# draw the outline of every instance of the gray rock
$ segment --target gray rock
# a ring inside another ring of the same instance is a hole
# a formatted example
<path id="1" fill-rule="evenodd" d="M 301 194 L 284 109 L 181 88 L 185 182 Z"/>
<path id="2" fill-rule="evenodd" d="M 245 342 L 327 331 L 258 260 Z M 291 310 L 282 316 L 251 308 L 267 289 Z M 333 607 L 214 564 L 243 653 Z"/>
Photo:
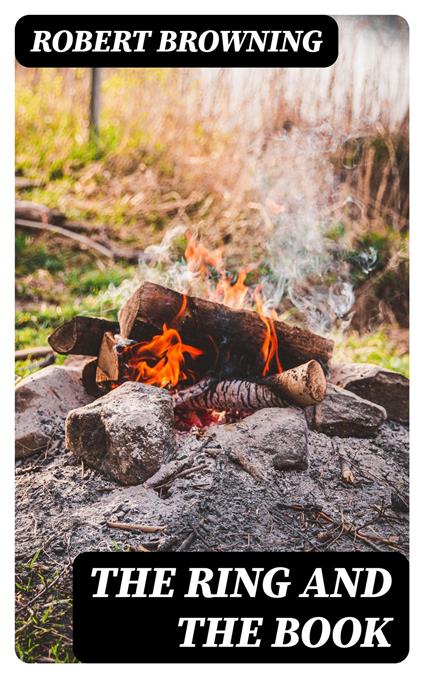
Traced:
<path id="1" fill-rule="evenodd" d="M 15 392 L 15 458 L 23 458 L 45 449 L 51 440 L 59 435 L 63 436 L 65 419 L 69 411 L 92 402 L 93 397 L 86 393 L 81 380 L 81 370 L 76 367 L 68 367 L 53 365 L 41 370 L 23 379 L 17 386 Z"/>
<path id="2" fill-rule="evenodd" d="M 388 370 L 376 365 L 359 363 L 350 363 L 352 364 L 334 365 L 331 370 L 329 381 L 362 397 L 385 408 L 388 418 L 397 421 L 407 423 L 409 419 L 409 379 L 396 372 Z"/>
<path id="3" fill-rule="evenodd" d="M 213 427 L 216 438 L 222 447 L 230 454 L 240 452 L 250 454 L 253 461 L 255 455 L 272 455 L 272 465 L 279 470 L 305 470 L 308 465 L 308 432 L 305 417 L 303 411 L 297 408 L 264 408 L 234 424 L 220 425 Z"/>
<path id="4" fill-rule="evenodd" d="M 143 482 L 157 471 L 160 466 L 172 456 L 175 446 L 174 418 L 171 396 L 164 390 L 156 387 L 133 382 L 127 382 L 88 406 L 74 410 L 68 414 L 65 428 L 66 446 L 90 466 L 95 468 L 124 485 L 135 485 Z"/>
<path id="5" fill-rule="evenodd" d="M 307 416 L 310 427 L 317 431 L 331 436 L 364 438 L 374 437 L 387 417 L 385 409 L 381 406 L 364 399 L 346 390 L 328 383 L 326 397 L 320 404 L 308 409 Z"/>

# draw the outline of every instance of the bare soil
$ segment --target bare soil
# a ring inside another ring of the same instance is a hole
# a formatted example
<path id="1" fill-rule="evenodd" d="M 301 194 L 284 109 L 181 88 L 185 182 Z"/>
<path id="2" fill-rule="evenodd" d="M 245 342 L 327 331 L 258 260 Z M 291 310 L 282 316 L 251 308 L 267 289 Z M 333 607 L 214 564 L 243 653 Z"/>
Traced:
<path id="1" fill-rule="evenodd" d="M 177 459 L 187 461 L 184 472 L 157 490 L 145 489 L 142 485 L 122 487 L 93 470 L 83 467 L 73 454 L 65 449 L 62 439 L 52 440 L 48 451 L 17 464 L 16 495 L 16 553 L 18 559 L 28 559 L 36 550 L 48 542 L 58 561 L 64 561 L 86 550 L 137 549 L 140 545 L 152 550 L 170 550 L 179 549 L 199 551 L 266 550 L 396 550 L 406 554 L 408 550 L 408 428 L 400 424 L 386 422 L 375 439 L 339 439 L 309 431 L 309 468 L 305 471 L 280 472 L 274 468 L 269 454 L 259 454 L 249 460 L 257 471 L 256 478 L 226 453 L 222 442 L 217 441 L 212 428 L 203 438 L 181 433 Z M 108 528 L 107 521 L 167 526 L 162 532 L 147 534 Z M 341 465 L 344 459 L 354 476 L 352 485 L 341 479 Z"/>

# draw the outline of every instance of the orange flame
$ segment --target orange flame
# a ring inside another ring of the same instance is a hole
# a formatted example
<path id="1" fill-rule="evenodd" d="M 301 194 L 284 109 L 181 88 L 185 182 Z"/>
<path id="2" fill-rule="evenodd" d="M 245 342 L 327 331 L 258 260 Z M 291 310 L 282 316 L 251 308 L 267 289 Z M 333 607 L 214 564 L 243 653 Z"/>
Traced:
<path id="1" fill-rule="evenodd" d="M 163 324 L 162 334 L 156 335 L 149 341 L 143 341 L 128 347 L 125 352 L 129 354 L 126 364 L 128 376 L 131 380 L 138 381 L 148 384 L 171 388 L 176 386 L 179 382 L 187 380 L 191 375 L 189 370 L 183 371 L 186 355 L 194 359 L 203 354 L 202 350 L 184 343 L 178 331 Z M 180 320 L 184 313 L 187 305 L 187 298 L 184 294 L 181 307 L 173 322 Z"/>
<path id="2" fill-rule="evenodd" d="M 209 300 L 223 303 L 232 308 L 239 309 L 244 306 L 249 290 L 245 283 L 248 272 L 253 269 L 251 267 L 240 270 L 236 277 L 235 282 L 228 278 L 223 257 L 223 252 L 221 247 L 211 251 L 202 244 L 196 241 L 192 235 L 188 232 L 187 237 L 187 244 L 185 252 L 185 257 L 190 271 L 200 276 L 205 281 L 207 288 L 207 295 Z M 219 276 L 219 279 L 216 285 L 211 285 L 209 280 L 211 269 L 215 269 Z"/>
<path id="3" fill-rule="evenodd" d="M 264 360 L 264 364 L 262 372 L 262 376 L 266 376 L 270 371 L 273 360 L 275 360 L 277 374 L 283 372 L 283 368 L 279 358 L 278 348 L 278 339 L 273 318 L 266 316 L 263 311 L 263 304 L 261 288 L 259 285 L 254 292 L 254 297 L 256 304 L 257 311 L 266 328 L 264 340 L 261 349 L 261 354 Z M 276 317 L 275 309 L 273 312 Z"/>
<path id="4" fill-rule="evenodd" d="M 232 283 L 224 276 L 221 277 L 216 287 L 216 293 L 217 299 L 226 305 L 238 310 L 243 307 L 247 295 L 250 289 L 245 284 L 245 280 L 247 276 L 247 269 L 242 269 L 238 274 L 234 283 Z"/>
<path id="5" fill-rule="evenodd" d="M 208 274 L 208 266 L 215 268 L 216 270 L 220 272 L 224 270 L 224 264 L 222 252 L 222 248 L 218 248 L 213 251 L 209 250 L 202 244 L 196 241 L 194 237 L 189 233 L 187 233 L 187 243 L 185 251 L 185 257 L 188 264 L 189 270 L 205 275 Z"/>
<path id="6" fill-rule="evenodd" d="M 227 275 L 221 248 L 211 251 L 197 241 L 188 233 L 185 254 L 189 269 L 205 283 L 208 297 L 211 301 L 219 302 L 236 309 L 250 306 L 255 308 L 265 326 L 265 334 L 260 351 L 263 362 L 262 377 L 271 372 L 281 373 L 283 369 L 279 356 L 278 338 L 273 318 L 265 315 L 262 289 L 260 284 L 253 290 L 245 284 L 247 274 L 255 267 L 251 266 L 240 270 L 234 280 Z M 187 296 L 183 295 L 181 307 L 171 323 L 172 327 L 163 324 L 162 333 L 154 336 L 150 341 L 143 341 L 125 348 L 126 378 L 132 380 L 167 388 L 173 388 L 190 378 L 197 376 L 184 365 L 187 357 L 194 359 L 204 354 L 203 350 L 184 343 L 179 332 L 175 327 L 183 318 L 187 307 Z M 217 360 L 219 349 L 209 336 Z M 275 310 L 272 317 L 277 318 Z"/>

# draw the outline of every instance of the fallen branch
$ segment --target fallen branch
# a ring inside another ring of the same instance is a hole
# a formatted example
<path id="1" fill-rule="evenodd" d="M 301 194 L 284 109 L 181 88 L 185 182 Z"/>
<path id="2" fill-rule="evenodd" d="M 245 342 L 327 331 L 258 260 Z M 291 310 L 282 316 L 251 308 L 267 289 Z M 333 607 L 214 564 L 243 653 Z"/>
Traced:
<path id="1" fill-rule="evenodd" d="M 85 236 L 62 227 L 47 223 L 39 222 L 23 219 L 15 219 L 15 225 L 18 227 L 42 231 L 46 231 L 65 237 L 74 241 L 85 248 L 91 249 L 101 255 L 113 260 L 115 258 L 113 252 L 109 249 L 89 238 Z"/>
<path id="2" fill-rule="evenodd" d="M 66 218 L 64 214 L 58 210 L 53 209 L 41 204 L 26 200 L 15 200 L 15 219 L 20 219 L 52 224 L 53 225 L 62 226 L 66 223 Z"/>
<path id="3" fill-rule="evenodd" d="M 126 248 L 117 248 L 109 239 L 103 238 L 107 242 L 107 246 L 87 236 L 77 232 L 75 223 L 71 226 L 73 230 L 57 225 L 42 221 L 37 221 L 26 219 L 15 218 L 15 225 L 20 228 L 51 232 L 53 234 L 65 237 L 77 243 L 83 249 L 90 249 L 94 251 L 98 254 L 114 261 L 124 260 L 130 263 L 138 263 L 141 253 L 137 251 Z"/>
<path id="4" fill-rule="evenodd" d="M 25 177 L 17 176 L 15 178 L 15 190 L 26 190 L 34 188 L 39 188 L 45 186 L 45 182 L 33 179 L 29 179 Z"/>
<path id="5" fill-rule="evenodd" d="M 42 347 L 37 347 L 22 349 L 15 351 L 15 361 L 41 358 L 53 353 L 52 347 L 48 346 L 44 346 Z"/>

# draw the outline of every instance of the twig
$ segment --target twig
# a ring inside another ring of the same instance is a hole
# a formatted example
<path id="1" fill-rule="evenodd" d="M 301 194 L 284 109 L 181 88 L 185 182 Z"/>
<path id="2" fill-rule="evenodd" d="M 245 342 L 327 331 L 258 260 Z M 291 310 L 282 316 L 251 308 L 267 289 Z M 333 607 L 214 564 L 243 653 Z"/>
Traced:
<path id="1" fill-rule="evenodd" d="M 354 539 L 358 539 L 371 546 L 374 550 L 382 551 L 382 549 L 373 542 L 378 542 L 383 543 L 389 545 L 393 548 L 393 542 L 386 538 L 382 537 L 378 535 L 366 535 L 356 530 L 354 526 L 349 523 L 347 524 L 343 522 L 342 524 L 344 533 Z M 334 524 L 338 524 L 335 520 L 322 511 L 317 514 L 321 517 L 327 522 Z"/>
<path id="2" fill-rule="evenodd" d="M 197 455 L 204 449 L 205 449 L 211 440 L 211 436 L 208 436 L 199 447 L 190 454 L 190 456 L 182 460 L 174 460 L 162 467 L 144 483 L 144 487 L 148 489 L 152 488 L 157 489 L 160 487 L 165 485 L 172 480 L 182 471 L 192 464 Z"/>
<path id="3" fill-rule="evenodd" d="M 130 531 L 134 531 L 148 533 L 152 533 L 164 531 L 166 529 L 166 525 L 158 526 L 160 525 L 153 526 L 138 524 L 133 524 L 118 522 L 113 522 L 107 521 L 106 523 L 109 528 Z"/>
<path id="4" fill-rule="evenodd" d="M 339 460 L 341 472 L 341 479 L 343 483 L 350 484 L 355 484 L 355 477 L 352 471 L 346 458 L 339 454 Z"/>
<path id="5" fill-rule="evenodd" d="M 237 451 L 238 452 L 231 452 L 228 457 L 233 461 L 237 463 L 248 473 L 257 481 L 264 481 L 264 477 L 262 475 L 257 469 L 253 463 L 241 452 Z"/>
<path id="6" fill-rule="evenodd" d="M 183 470 L 175 475 L 165 483 L 159 485 L 155 485 L 154 488 L 156 490 L 161 489 L 165 487 L 168 487 L 177 479 L 208 468 L 208 464 L 203 464 L 194 466 L 187 469 Z"/>
<path id="7" fill-rule="evenodd" d="M 187 549 L 192 544 L 196 537 L 199 537 L 198 529 L 204 524 L 205 520 L 206 519 L 201 519 L 193 529 L 191 533 L 188 536 L 179 546 L 176 550 L 177 551 L 183 551 Z"/>
<path id="8" fill-rule="evenodd" d="M 34 597 L 24 605 L 17 609 L 17 614 L 25 610 L 29 607 L 39 598 L 46 593 L 46 591 L 53 587 L 56 582 L 61 578 L 70 567 L 69 562 L 62 571 Z"/>
<path id="9" fill-rule="evenodd" d="M 333 451 L 338 456 L 341 473 L 341 479 L 343 483 L 350 484 L 355 484 L 355 477 L 351 469 L 348 461 L 344 455 L 340 451 L 340 447 L 333 440 L 331 443 Z"/>

